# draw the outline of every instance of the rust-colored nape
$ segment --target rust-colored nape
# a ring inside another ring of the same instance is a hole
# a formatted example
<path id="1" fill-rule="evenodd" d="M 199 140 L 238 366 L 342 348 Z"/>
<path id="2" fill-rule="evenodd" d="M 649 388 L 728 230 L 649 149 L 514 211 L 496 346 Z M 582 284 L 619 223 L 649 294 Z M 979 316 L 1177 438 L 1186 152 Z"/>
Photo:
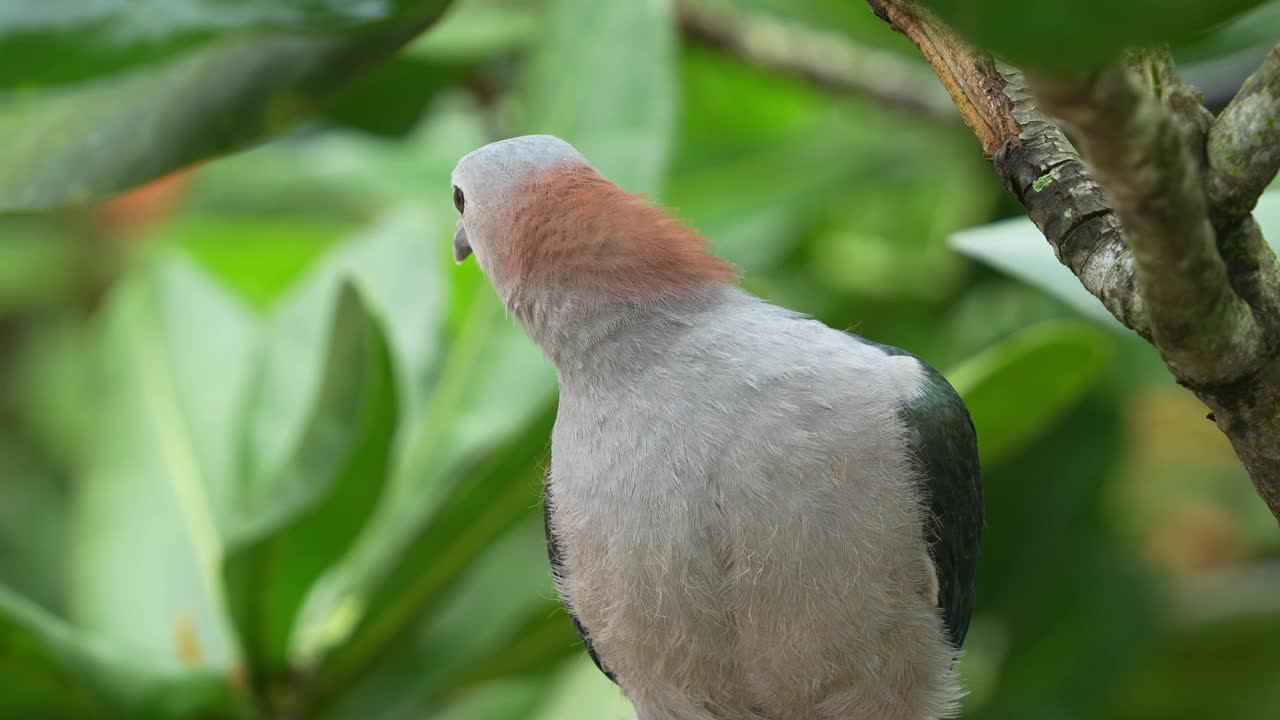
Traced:
<path id="1" fill-rule="evenodd" d="M 646 298 L 695 292 L 708 284 L 735 281 L 737 271 L 728 261 L 708 253 L 706 239 L 671 215 L 637 195 L 626 192 L 588 166 L 566 164 L 535 175 L 519 194 L 523 200 L 514 211 L 508 243 L 509 270 L 527 291 L 553 283 L 564 289 L 602 296 Z"/>

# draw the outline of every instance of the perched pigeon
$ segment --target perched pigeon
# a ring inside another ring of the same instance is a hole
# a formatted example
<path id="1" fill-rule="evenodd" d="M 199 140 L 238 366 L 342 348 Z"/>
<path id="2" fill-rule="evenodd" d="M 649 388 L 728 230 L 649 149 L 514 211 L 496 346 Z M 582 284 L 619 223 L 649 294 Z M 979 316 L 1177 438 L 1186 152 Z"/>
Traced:
<path id="1" fill-rule="evenodd" d="M 512 316 L 558 369 L 560 398 L 545 498 L 547 542 L 559 590 L 590 656 L 633 702 L 640 720 L 923 720 L 953 716 L 962 691 L 952 671 L 972 613 L 983 512 L 975 430 L 962 400 L 939 373 L 909 353 L 862 339 L 760 300 L 735 286 L 735 268 L 707 251 L 705 240 L 676 219 L 604 178 L 570 144 L 550 136 L 524 136 L 487 145 L 463 157 L 452 174 L 454 201 L 460 216 L 452 247 L 458 263 L 473 253 Z"/>

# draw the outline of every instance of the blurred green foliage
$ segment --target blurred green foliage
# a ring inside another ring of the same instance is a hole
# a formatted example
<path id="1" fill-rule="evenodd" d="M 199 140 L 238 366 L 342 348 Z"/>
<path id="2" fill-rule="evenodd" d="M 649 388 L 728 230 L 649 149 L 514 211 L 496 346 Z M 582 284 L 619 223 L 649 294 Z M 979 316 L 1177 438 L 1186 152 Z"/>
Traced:
<path id="1" fill-rule="evenodd" d="M 755 67 L 682 37 L 673 4 L 659 0 L 508 0 L 58 4 L 0 8 L 0 211 L 0 312 L 0 718 L 322 718 L 470 720 L 592 720 L 624 717 L 627 704 L 586 658 L 553 592 L 542 539 L 540 489 L 555 401 L 554 371 L 505 315 L 474 262 L 451 268 L 449 172 L 459 156 L 496 136 L 551 131 L 570 139 L 621 185 L 676 209 L 742 269 L 748 289 L 837 326 L 913 350 L 946 372 L 972 406 L 984 458 L 989 516 L 977 612 L 963 661 L 969 718 L 1259 718 L 1280 715 L 1275 639 L 1280 632 L 1280 548 L 1271 519 L 1201 406 L 1170 382 L 1153 350 L 1117 326 L 1064 268 L 1001 190 L 965 128 L 904 115 Z M 1204 27 L 1234 7 L 1154 13 L 1165 21 L 1134 29 L 1138 5 L 964 3 L 998 48 L 1061 19 L 1061 39 L 1032 43 L 1037 52 L 1102 27 L 1089 54 L 1156 37 L 1195 37 L 1185 55 L 1210 59 L 1261 39 L 1253 26 Z M 845 33 L 852 43 L 898 51 L 903 64 L 920 60 L 859 2 L 738 0 L 736 9 Z M 1268 195 L 1258 210 L 1263 227 L 1280 238 L 1280 201 Z M 160 181 L 94 206 L 83 204 L 176 170 Z M 189 164 L 258 144 L 239 154 L 189 168 Z"/>
<path id="2" fill-rule="evenodd" d="M 1196 0 L 1129 0 L 1125 3 L 1106 0 L 1078 0 L 1071 2 L 1056 0 L 924 0 L 923 4 L 934 10 L 951 25 L 966 33 L 977 43 L 1021 64 L 1061 70 L 1096 65 L 1113 57 L 1126 48 L 1166 43 L 1183 44 L 1210 36 L 1222 25 L 1251 9 L 1268 4 L 1263 0 L 1218 0 L 1211 2 Z M 1224 47 L 1223 43 L 1237 38 L 1234 34 L 1220 36 L 1217 42 L 1221 50 L 1236 50 L 1242 47 Z"/>

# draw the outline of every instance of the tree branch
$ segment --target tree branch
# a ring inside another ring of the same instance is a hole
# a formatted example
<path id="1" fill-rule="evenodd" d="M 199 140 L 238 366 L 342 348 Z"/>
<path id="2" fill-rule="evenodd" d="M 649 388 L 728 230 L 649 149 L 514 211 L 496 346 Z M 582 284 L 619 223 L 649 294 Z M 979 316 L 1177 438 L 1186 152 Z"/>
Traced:
<path id="1" fill-rule="evenodd" d="M 1270 337 L 1280 336 L 1280 272 L 1275 253 L 1265 240 L 1251 213 L 1259 196 L 1275 176 L 1280 163 L 1280 45 L 1270 51 L 1260 68 L 1244 82 L 1238 94 L 1208 128 L 1206 147 L 1206 189 L 1210 205 L 1210 216 L 1218 233 L 1218 250 L 1226 263 L 1232 287 L 1253 309 Z"/>
<path id="2" fill-rule="evenodd" d="M 1280 166 L 1280 90 L 1280 46 L 1273 48 L 1260 68 L 1244 82 L 1239 92 L 1213 123 L 1209 131 L 1208 152 L 1209 171 L 1206 185 L 1210 201 L 1215 211 L 1229 218 L 1241 218 L 1251 212 L 1259 196 L 1275 177 Z"/>
<path id="3" fill-rule="evenodd" d="M 1176 377 L 1200 386 L 1231 382 L 1256 370 L 1268 355 L 1267 344 L 1250 308 L 1232 289 L 1223 259 L 1219 256 L 1198 165 L 1189 148 L 1187 128 L 1159 99 L 1143 89 L 1132 70 L 1116 65 L 1086 79 L 1036 79 L 1031 86 L 1041 106 L 1073 127 L 1079 144 L 1100 184 L 1107 189 L 1135 261 L 1139 293 L 1144 297 L 1153 340 Z"/>
<path id="4" fill-rule="evenodd" d="M 1035 106 L 1023 75 L 1011 67 L 1000 65 L 994 70 L 1005 83 L 1002 93 L 1013 103 L 1010 113 L 1020 130 L 1018 135 L 1005 143 L 992 159 L 994 167 L 1008 189 L 1027 210 L 1029 216 L 1045 236 L 1059 258 L 1120 322 L 1145 339 L 1150 340 L 1150 329 L 1142 294 L 1135 292 L 1136 282 L 1133 260 L 1117 217 L 1109 205 L 1103 189 L 1096 183 L 1059 128 Z"/>
<path id="5" fill-rule="evenodd" d="M 1205 180 L 1215 139 L 1197 92 L 1181 84 L 1166 54 L 1138 55 L 1136 69 L 1117 66 L 1084 78 L 1035 78 L 1036 97 L 1075 127 L 1099 185 L 1056 127 L 1036 107 L 1022 75 L 966 45 L 933 16 L 908 0 L 867 0 L 877 15 L 908 36 L 929 60 L 1009 190 L 1019 199 L 1060 258 L 1119 320 L 1156 345 L 1174 376 L 1208 405 L 1273 514 L 1280 520 L 1280 308 L 1274 299 L 1280 289 L 1274 259 L 1247 210 L 1238 221 L 1219 222 L 1220 213 L 1211 211 Z M 1257 117 L 1277 120 L 1280 108 L 1273 107 Z M 1253 90 L 1254 96 L 1275 97 L 1269 91 Z"/>
<path id="6" fill-rule="evenodd" d="M 868 0 L 875 13 L 915 43 L 933 67 L 1010 193 L 1020 202 L 1048 240 L 1060 261 L 1072 270 L 1091 293 L 1125 325 L 1147 339 L 1150 333 L 1141 296 L 1134 292 L 1135 282 L 1132 260 L 1117 220 L 1102 192 L 1059 129 L 1035 107 L 1020 72 L 996 63 L 987 55 L 971 48 L 928 12 L 899 0 Z"/>
<path id="7" fill-rule="evenodd" d="M 683 32 L 688 36 L 731 53 L 751 64 L 785 74 L 797 76 L 830 90 L 870 97 L 891 106 L 938 121 L 953 122 L 957 119 L 956 108 L 939 88 L 936 80 L 928 70 L 891 52 L 875 48 L 858 46 L 838 34 L 818 31 L 762 13 L 744 12 L 731 4 L 704 0 L 679 0 L 677 10 Z"/>
<path id="8" fill-rule="evenodd" d="M 989 158 L 1006 142 L 1017 137 L 1019 128 L 1008 114 L 1008 101 L 1001 92 L 1004 82 L 993 70 L 994 66 L 989 56 L 975 52 L 928 12 L 913 5 L 896 0 L 868 0 L 868 4 L 877 15 L 906 36 L 918 47 L 935 72 L 967 125 L 971 128 L 982 144 L 985 156 Z"/>

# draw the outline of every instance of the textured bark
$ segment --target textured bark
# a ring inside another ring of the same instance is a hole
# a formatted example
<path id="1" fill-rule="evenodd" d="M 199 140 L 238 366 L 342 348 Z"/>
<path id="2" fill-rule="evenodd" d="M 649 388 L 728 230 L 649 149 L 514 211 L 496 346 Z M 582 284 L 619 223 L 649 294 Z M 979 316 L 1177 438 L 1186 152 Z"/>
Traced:
<path id="1" fill-rule="evenodd" d="M 1206 186 L 1210 200 L 1215 210 L 1229 217 L 1242 217 L 1251 212 L 1260 194 L 1275 177 L 1280 166 L 1280 73 L 1280 45 L 1270 52 L 1261 68 L 1247 79 L 1236 96 L 1213 123 L 1209 132 L 1208 153 L 1209 173 Z"/>
<path id="2" fill-rule="evenodd" d="M 1244 82 L 1239 92 L 1209 127 L 1206 140 L 1206 190 L 1210 206 L 1210 216 L 1217 232 L 1218 248 L 1226 264 L 1233 289 L 1254 308 L 1269 337 L 1280 337 L 1280 268 L 1274 252 L 1264 239 L 1251 214 L 1259 196 L 1275 177 L 1280 166 L 1280 45 L 1271 50 L 1261 67 Z"/>
<path id="3" fill-rule="evenodd" d="M 990 56 L 976 51 L 963 42 L 931 14 L 911 4 L 892 0 L 867 0 L 873 11 L 897 30 L 905 34 L 921 51 L 932 67 L 966 123 L 982 143 L 984 153 L 989 159 L 1005 143 L 1017 138 L 1020 129 L 1010 113 L 1011 103 L 1002 91 L 1006 81 L 998 73 Z"/>
<path id="4" fill-rule="evenodd" d="M 1182 84 L 1166 52 L 1135 53 L 1128 63 L 1083 76 L 1034 78 L 1034 98 L 1023 75 L 967 45 L 932 15 L 907 0 L 867 0 L 876 14 L 913 41 L 929 61 L 1010 192 L 1021 202 L 1062 261 L 1117 319 L 1156 346 L 1175 378 L 1206 403 L 1274 515 L 1280 520 L 1280 289 L 1275 258 L 1249 213 L 1280 161 L 1280 135 L 1273 135 L 1280 114 L 1277 53 L 1273 52 L 1219 118 L 1212 120 L 1197 91 Z M 1089 165 L 1085 165 L 1041 107 L 1069 122 Z"/>
<path id="5" fill-rule="evenodd" d="M 1060 259 L 1118 320 L 1150 341 L 1150 331 L 1142 295 L 1137 292 L 1133 260 L 1117 217 L 1111 208 L 1103 190 L 1094 180 L 1059 128 L 1036 107 L 1021 73 L 1003 64 L 995 70 L 1005 82 L 1002 92 L 1012 103 L 1010 114 L 1019 128 L 1019 134 L 1005 142 L 992 159 L 993 165 L 1007 188 L 1027 210 L 1029 216 L 1046 237 Z"/>
<path id="6" fill-rule="evenodd" d="M 1134 259 L 1139 292 L 1144 298 L 1153 341 L 1176 377 L 1200 386 L 1232 381 L 1259 367 L 1267 354 L 1266 342 L 1249 306 L 1234 292 L 1227 278 L 1226 265 L 1218 253 L 1199 167 L 1187 143 L 1186 126 L 1155 96 L 1141 87 L 1135 73 L 1126 67 L 1112 66 L 1087 79 L 1038 79 L 1032 85 L 1040 106 L 1070 124 L 1098 182 L 1108 191 Z"/>

